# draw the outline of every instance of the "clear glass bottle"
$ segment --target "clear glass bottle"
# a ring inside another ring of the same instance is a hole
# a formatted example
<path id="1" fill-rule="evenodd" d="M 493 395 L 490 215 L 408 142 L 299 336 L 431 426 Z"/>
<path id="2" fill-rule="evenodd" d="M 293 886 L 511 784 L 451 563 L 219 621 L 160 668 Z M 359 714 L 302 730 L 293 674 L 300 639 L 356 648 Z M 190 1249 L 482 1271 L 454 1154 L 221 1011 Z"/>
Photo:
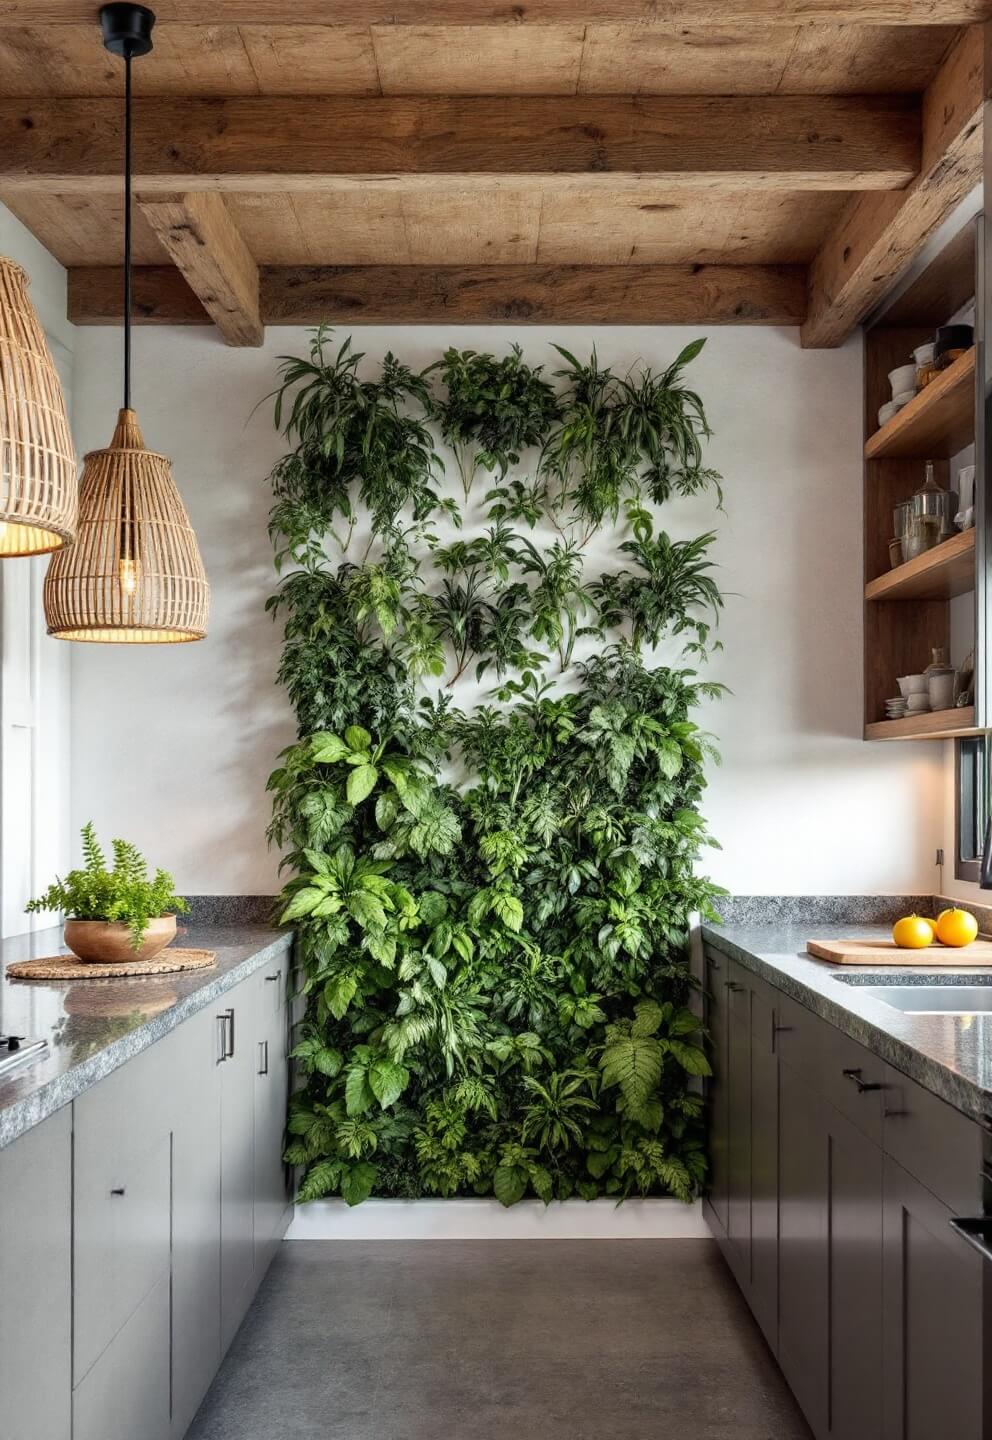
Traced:
<path id="1" fill-rule="evenodd" d="M 926 464 L 924 485 L 913 495 L 910 512 L 903 540 L 903 552 L 906 559 L 912 559 L 930 549 L 954 533 L 953 517 L 957 507 L 957 497 L 955 493 L 944 489 L 936 483 L 934 463 L 929 460 Z"/>

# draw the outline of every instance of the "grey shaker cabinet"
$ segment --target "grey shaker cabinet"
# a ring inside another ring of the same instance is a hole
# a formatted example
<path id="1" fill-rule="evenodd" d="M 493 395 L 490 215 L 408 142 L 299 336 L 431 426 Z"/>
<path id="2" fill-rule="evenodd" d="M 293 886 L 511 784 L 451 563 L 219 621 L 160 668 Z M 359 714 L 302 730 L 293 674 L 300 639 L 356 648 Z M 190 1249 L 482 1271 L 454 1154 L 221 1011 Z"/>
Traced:
<path id="1" fill-rule="evenodd" d="M 32 1440 L 70 1440 L 71 1424 L 71 1111 L 67 1108 L 48 1118 L 0 1152 L 0 1295 L 16 1298 L 16 1303 L 0 1305 L 0 1430 L 13 1436 L 30 1436 Z"/>
<path id="2" fill-rule="evenodd" d="M 257 996 L 256 977 L 251 978 L 225 997 L 218 1014 L 221 1129 L 220 1281 L 221 1299 L 221 1354 L 225 1354 L 255 1293 L 254 1222 L 254 1130 L 255 1060 L 257 1041 Z"/>
<path id="3" fill-rule="evenodd" d="M 983 1411 L 984 1349 L 990 1341 L 983 1333 L 983 1286 L 988 1284 L 990 1264 L 949 1226 L 954 1213 L 893 1160 L 886 1157 L 884 1178 L 885 1312 L 884 1394 L 885 1406 L 884 1440 L 933 1440 L 940 1435 L 952 1440 L 986 1440 L 992 1426 Z"/>
<path id="4" fill-rule="evenodd" d="M 704 1198 L 704 1213 L 815 1434 L 823 1440 L 991 1440 L 992 1418 L 983 1390 L 992 1385 L 984 1355 L 992 1342 L 984 1314 L 992 1315 L 992 1264 L 950 1227 L 955 1215 L 981 1216 L 982 1129 L 753 973 L 718 953 L 707 957 L 707 977 L 718 968 L 729 984 L 730 1004 L 710 982 L 706 987 L 715 1013 L 713 1102 L 709 1106 L 711 1154 L 731 1161 L 715 1167 L 720 1189 Z M 743 1055 L 744 1028 L 736 1024 L 733 1008 L 746 1005 L 750 1012 L 750 1060 Z M 742 1217 L 750 1212 L 750 1245 L 741 1231 Z"/>
<path id="5" fill-rule="evenodd" d="M 208 1007 L 182 1024 L 168 1040 L 177 1042 L 174 1094 L 181 1121 L 173 1131 L 172 1372 L 172 1435 L 178 1440 L 185 1434 L 219 1366 L 221 1355 L 220 1320 L 221 1231 L 221 1124 L 219 1063 L 219 1027 L 214 1007 Z"/>
<path id="6" fill-rule="evenodd" d="M 288 975 L 285 963 L 266 968 L 256 976 L 256 1041 L 254 1099 L 254 1242 L 256 1271 L 263 1274 L 286 1227 L 290 1198 L 289 1172 L 283 1160 L 285 1128 L 289 1088 L 289 1016 L 287 1004 Z"/>

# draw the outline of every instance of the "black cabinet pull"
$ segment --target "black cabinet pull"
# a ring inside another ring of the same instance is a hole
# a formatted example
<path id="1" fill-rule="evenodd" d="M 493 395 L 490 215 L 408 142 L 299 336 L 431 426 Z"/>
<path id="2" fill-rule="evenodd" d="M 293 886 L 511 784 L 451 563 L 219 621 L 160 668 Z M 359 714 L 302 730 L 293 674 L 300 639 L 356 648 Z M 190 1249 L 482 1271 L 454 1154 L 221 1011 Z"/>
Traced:
<path id="1" fill-rule="evenodd" d="M 264 976 L 266 982 L 278 982 L 281 978 L 281 969 L 275 973 Z"/>
<path id="2" fill-rule="evenodd" d="M 731 980 L 728 980 L 724 982 L 726 990 L 731 992 L 735 992 L 745 988 L 738 983 Z"/>
<path id="3" fill-rule="evenodd" d="M 794 1027 L 784 1025 L 780 1025 L 776 1023 L 774 1011 L 771 1018 L 771 1047 L 773 1054 L 776 1050 L 777 1036 L 782 1033 L 790 1033 Z"/>
<path id="4" fill-rule="evenodd" d="M 705 957 L 707 965 L 711 967 L 714 970 L 719 970 L 721 967 L 719 960 L 707 953 Z"/>
<path id="5" fill-rule="evenodd" d="M 259 1041 L 259 1064 L 258 1075 L 268 1075 L 269 1071 L 268 1039 Z"/>
<path id="6" fill-rule="evenodd" d="M 220 1027 L 220 1053 L 217 1063 L 222 1063 L 233 1058 L 235 1049 L 234 1008 L 230 1008 L 217 1016 Z"/>
<path id="7" fill-rule="evenodd" d="M 992 1218 L 988 1217 L 953 1219 L 949 1221 L 950 1227 L 987 1260 L 992 1261 L 992 1244 L 989 1239 L 992 1234 Z"/>
<path id="8" fill-rule="evenodd" d="M 871 1091 L 879 1091 L 884 1087 L 879 1083 L 864 1082 L 861 1078 L 861 1069 L 843 1069 L 843 1075 L 854 1083 L 859 1093 L 865 1093 Z"/>
<path id="9" fill-rule="evenodd" d="M 111 1196 L 120 1197 L 124 1197 L 126 1193 L 126 1187 L 118 1187 L 112 1188 L 110 1192 Z"/>

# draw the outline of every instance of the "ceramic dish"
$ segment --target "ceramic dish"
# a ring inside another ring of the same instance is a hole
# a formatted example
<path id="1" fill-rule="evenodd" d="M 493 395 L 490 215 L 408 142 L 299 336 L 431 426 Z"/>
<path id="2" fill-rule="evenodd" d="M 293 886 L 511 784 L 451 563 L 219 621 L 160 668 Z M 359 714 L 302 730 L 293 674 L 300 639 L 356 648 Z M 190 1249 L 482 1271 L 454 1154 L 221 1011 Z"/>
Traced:
<path id="1" fill-rule="evenodd" d="M 878 424 L 880 428 L 886 424 L 898 411 L 899 407 L 893 400 L 883 405 L 879 410 L 877 416 Z"/>
<path id="2" fill-rule="evenodd" d="M 908 713 L 912 714 L 929 712 L 931 707 L 929 697 L 927 694 L 914 693 L 909 696 L 907 703 Z"/>
<path id="3" fill-rule="evenodd" d="M 916 372 L 916 363 L 899 367 L 888 373 L 888 379 L 890 383 L 893 397 L 897 397 L 900 393 L 910 390 L 915 394 Z"/>
<path id="4" fill-rule="evenodd" d="M 898 409 L 902 408 L 915 398 L 916 392 L 915 388 L 895 394 L 892 402 Z"/>
<path id="5" fill-rule="evenodd" d="M 918 674 L 901 677 L 897 681 L 902 696 L 907 699 L 914 694 L 927 695 L 927 680 L 925 675 Z"/>

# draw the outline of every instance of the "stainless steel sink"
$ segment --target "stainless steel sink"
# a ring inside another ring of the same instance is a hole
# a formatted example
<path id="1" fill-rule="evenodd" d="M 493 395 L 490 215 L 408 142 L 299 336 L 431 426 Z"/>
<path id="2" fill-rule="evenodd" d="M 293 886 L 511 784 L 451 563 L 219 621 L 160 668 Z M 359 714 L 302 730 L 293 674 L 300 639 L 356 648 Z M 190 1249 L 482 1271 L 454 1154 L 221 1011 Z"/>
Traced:
<path id="1" fill-rule="evenodd" d="M 863 973 L 832 976 L 836 981 L 853 987 L 901 1012 L 925 1015 L 963 1015 L 992 1014 L 992 974 L 983 973 L 961 974 L 930 973 L 916 974 L 909 983 L 903 975 Z"/>

